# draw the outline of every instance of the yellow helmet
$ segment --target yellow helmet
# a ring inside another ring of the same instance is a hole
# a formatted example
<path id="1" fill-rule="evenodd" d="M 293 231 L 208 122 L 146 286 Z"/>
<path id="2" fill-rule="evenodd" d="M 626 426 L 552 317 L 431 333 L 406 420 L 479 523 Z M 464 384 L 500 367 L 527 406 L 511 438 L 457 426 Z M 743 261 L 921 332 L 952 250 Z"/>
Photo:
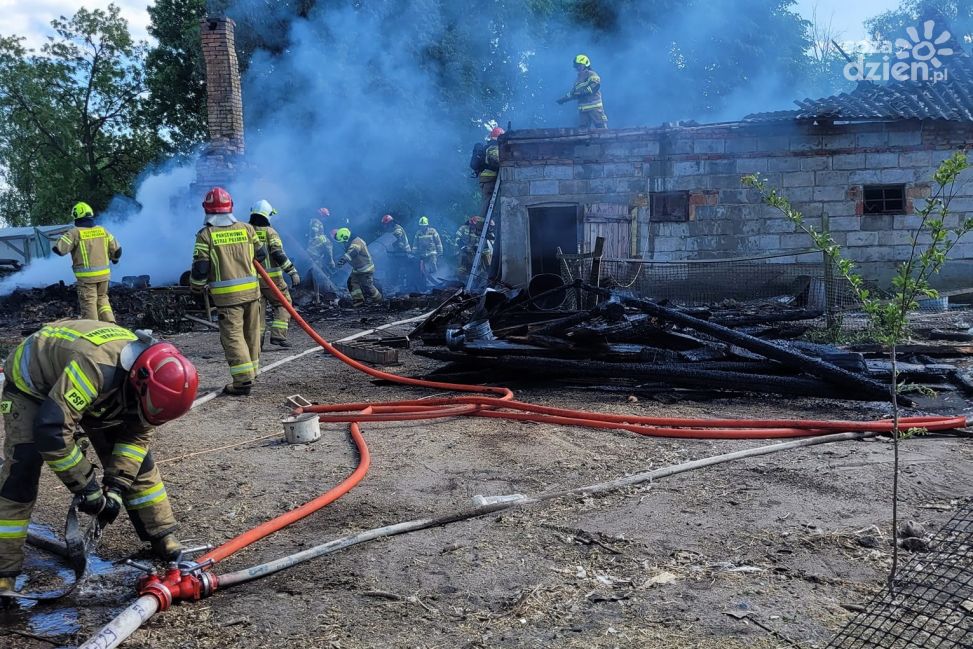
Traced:
<path id="1" fill-rule="evenodd" d="M 418 222 L 420 226 L 428 226 L 429 224 L 429 220 L 427 216 L 421 216 Z"/>
<path id="2" fill-rule="evenodd" d="M 94 216 L 94 212 L 90 205 L 84 202 L 77 202 L 72 209 L 72 215 L 75 220 L 90 216 Z"/>
<path id="3" fill-rule="evenodd" d="M 590 67 L 591 64 L 588 56 L 584 54 L 579 54 L 575 57 L 574 62 L 575 64 L 579 64 L 585 67 Z"/>
<path id="4" fill-rule="evenodd" d="M 334 234 L 334 238 L 336 242 L 343 243 L 348 242 L 351 236 L 351 232 L 349 228 L 343 227 L 336 230 Z"/>

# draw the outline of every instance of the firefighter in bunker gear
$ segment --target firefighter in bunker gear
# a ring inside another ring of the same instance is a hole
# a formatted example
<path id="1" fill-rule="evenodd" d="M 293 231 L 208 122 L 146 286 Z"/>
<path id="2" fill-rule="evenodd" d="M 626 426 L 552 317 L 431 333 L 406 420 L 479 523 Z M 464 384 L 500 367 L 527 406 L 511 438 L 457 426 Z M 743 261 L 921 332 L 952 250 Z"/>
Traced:
<path id="1" fill-rule="evenodd" d="M 325 229 L 322 221 L 318 219 L 311 219 L 309 226 L 309 234 L 307 252 L 311 262 L 310 274 L 320 291 L 337 294 L 337 289 L 331 279 L 336 269 L 336 264 L 334 258 L 332 241 L 325 233 Z M 326 208 L 320 208 L 319 213 L 322 217 L 329 217 L 331 212 Z"/>
<path id="2" fill-rule="evenodd" d="M 104 227 L 95 225 L 93 209 L 86 203 L 80 202 L 73 207 L 74 226 L 62 235 L 53 246 L 52 251 L 59 256 L 71 254 L 82 318 L 114 323 L 115 320 L 108 296 L 110 273 L 109 261 L 113 264 L 118 263 L 122 253 L 122 249 L 112 234 Z"/>
<path id="3" fill-rule="evenodd" d="M 61 320 L 46 325 L 16 346 L 4 363 L 7 375 L 0 402 L 5 434 L 3 452 L 5 460 L 0 471 L 0 575 L 8 587 L 22 569 L 24 544 L 37 495 L 39 477 L 45 463 L 73 494 L 80 497 L 80 510 L 98 517 L 107 525 L 124 506 L 139 538 L 152 544 L 154 551 L 165 559 L 181 547 L 174 534 L 176 523 L 164 484 L 149 449 L 155 426 L 177 418 L 189 411 L 199 386 L 196 369 L 174 346 L 154 340 L 147 332 L 132 332 L 116 325 L 92 320 Z M 101 485 L 95 477 L 95 468 L 75 439 L 78 427 L 88 436 L 103 469 Z"/>
<path id="4" fill-rule="evenodd" d="M 416 232 L 413 241 L 413 248 L 420 262 L 420 271 L 427 285 L 432 285 L 434 276 L 438 269 L 438 259 L 443 255 L 443 246 L 438 231 L 429 224 L 428 216 L 422 216 L 419 220 L 419 228 Z"/>
<path id="5" fill-rule="evenodd" d="M 417 278 L 413 277 L 415 268 L 408 260 L 412 255 L 412 249 L 405 229 L 395 221 L 391 215 L 387 214 L 381 218 L 382 231 L 393 234 L 392 242 L 386 246 L 387 258 L 387 263 L 385 268 L 384 285 L 388 290 L 394 290 L 406 288 L 415 283 Z"/>
<path id="6" fill-rule="evenodd" d="M 573 100 L 577 100 L 579 113 L 579 124 L 581 128 L 592 128 L 596 129 L 607 128 L 607 117 L 604 111 L 602 96 L 600 90 L 601 78 L 591 67 L 590 59 L 585 54 L 578 54 L 574 60 L 574 66 L 578 74 L 575 84 L 569 92 L 558 100 L 558 103 L 563 103 Z"/>
<path id="7" fill-rule="evenodd" d="M 233 203 L 229 194 L 219 186 L 208 191 L 203 204 L 205 213 L 204 226 L 196 236 L 190 282 L 192 289 L 200 291 L 207 287 L 218 312 L 220 339 L 233 381 L 223 389 L 228 395 L 249 395 L 259 366 L 260 341 L 263 317 L 259 283 L 253 261 L 264 262 L 266 251 L 252 226 L 236 220 L 232 213 Z"/>
<path id="8" fill-rule="evenodd" d="M 460 279 L 465 281 L 469 277 L 482 232 L 483 219 L 475 214 L 457 230 L 454 241 L 454 245 L 458 255 L 457 274 Z M 480 273 L 486 273 L 491 266 L 493 255 L 493 242 L 495 238 L 495 227 L 491 219 L 480 261 Z"/>
<path id="9" fill-rule="evenodd" d="M 485 218 L 497 180 L 499 169 L 499 149 L 498 138 L 506 132 L 501 127 L 494 127 L 491 132 L 485 150 L 485 165 L 477 176 L 480 188 L 481 197 L 480 216 Z"/>
<path id="10" fill-rule="evenodd" d="M 374 275 L 375 267 L 371 259 L 366 243 L 359 237 L 352 238 L 350 228 L 343 227 L 334 231 L 333 235 L 336 242 L 345 245 L 345 252 L 336 262 L 340 266 L 350 262 L 352 267 L 351 273 L 347 281 L 347 286 L 354 305 L 359 306 L 364 305 L 366 297 L 376 303 L 382 301 L 382 295 L 374 283 Z"/>
<path id="11" fill-rule="evenodd" d="M 283 279 L 283 274 L 287 273 L 295 287 L 300 285 L 301 279 L 298 272 L 286 254 L 279 234 L 270 224 L 270 217 L 278 213 L 267 200 L 261 200 L 252 206 L 249 220 L 255 231 L 258 239 L 267 248 L 268 260 L 266 271 L 288 302 L 291 303 L 291 297 L 286 283 Z M 265 323 L 266 304 L 269 302 L 274 308 L 270 329 L 270 343 L 285 347 L 291 347 L 286 338 L 290 317 L 289 313 L 260 278 L 261 292 L 261 340 Z"/>

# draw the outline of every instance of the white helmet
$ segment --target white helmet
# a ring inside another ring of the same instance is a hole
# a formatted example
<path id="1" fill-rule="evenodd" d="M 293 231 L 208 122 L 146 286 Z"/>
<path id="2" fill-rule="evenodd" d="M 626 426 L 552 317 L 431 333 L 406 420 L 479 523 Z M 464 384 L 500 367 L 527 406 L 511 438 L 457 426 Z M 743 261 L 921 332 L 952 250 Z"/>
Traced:
<path id="1" fill-rule="evenodd" d="M 250 210 L 250 214 L 259 214 L 269 219 L 273 215 L 277 214 L 277 212 L 267 200 L 260 200 L 253 205 Z"/>

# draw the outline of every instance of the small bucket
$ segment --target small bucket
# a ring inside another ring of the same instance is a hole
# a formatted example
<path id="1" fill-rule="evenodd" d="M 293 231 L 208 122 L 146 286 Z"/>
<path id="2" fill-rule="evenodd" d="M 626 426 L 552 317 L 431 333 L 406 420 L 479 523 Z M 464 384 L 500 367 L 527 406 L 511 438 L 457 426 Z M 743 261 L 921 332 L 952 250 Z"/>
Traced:
<path id="1" fill-rule="evenodd" d="M 319 439 L 321 435 L 317 413 L 303 413 L 295 416 L 284 418 L 282 422 L 285 438 L 288 443 L 295 444 L 311 443 Z"/>

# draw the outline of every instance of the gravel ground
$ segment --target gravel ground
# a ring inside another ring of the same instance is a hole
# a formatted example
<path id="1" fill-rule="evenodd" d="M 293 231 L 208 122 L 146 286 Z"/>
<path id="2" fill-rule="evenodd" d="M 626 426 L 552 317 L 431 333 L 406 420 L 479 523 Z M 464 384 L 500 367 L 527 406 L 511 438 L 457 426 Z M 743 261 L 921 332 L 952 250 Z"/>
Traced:
<path id="1" fill-rule="evenodd" d="M 360 546 L 159 614 L 122 646 L 149 649 L 229 647 L 691 647 L 821 647 L 884 580 L 889 564 L 891 444 L 872 440 L 821 446 L 721 465 L 608 495 L 555 501 Z M 226 560 L 216 572 L 240 569 L 359 530 L 465 508 L 473 495 L 527 494 L 606 481 L 626 474 L 762 444 L 746 442 L 653 439 L 621 432 L 474 418 L 428 422 L 363 425 L 373 464 L 363 483 L 335 504 Z M 218 398 L 157 431 L 155 450 L 185 539 L 218 544 L 325 491 L 352 471 L 358 459 L 344 426 L 326 426 L 315 444 L 291 447 L 281 440 L 279 420 L 289 412 L 283 398 L 296 393 L 320 403 L 426 397 L 431 391 L 381 385 L 316 352 L 262 376 L 250 398 Z M 518 399 L 598 411 L 693 417 L 872 419 L 889 414 L 883 404 L 738 396 L 695 401 L 674 399 L 630 401 L 625 395 L 521 385 Z M 73 645 L 89 637 L 134 596 L 135 570 L 105 562 L 69 600 L 0 613 L 0 646 L 27 648 Z M 929 436 L 902 442 L 901 513 L 935 531 L 973 492 L 973 452 L 967 439 Z M 216 332 L 196 332 L 170 338 L 200 367 L 203 388 L 219 388 L 227 378 Z M 315 324 L 330 339 L 418 313 L 346 312 Z M 109 562 L 148 557 L 127 524 L 119 522 L 107 530 L 97 555 Z M 60 528 L 68 497 L 47 471 L 34 521 Z M 971 414 L 971 404 L 952 395 L 926 402 L 927 411 Z M 420 374 L 437 367 L 435 362 L 403 352 L 399 374 Z M 310 346 L 307 336 L 293 330 L 294 349 L 265 352 L 264 365 Z M 30 573 L 52 569 L 51 560 L 30 549 Z M 199 452 L 238 442 L 241 446 L 207 453 Z"/>

